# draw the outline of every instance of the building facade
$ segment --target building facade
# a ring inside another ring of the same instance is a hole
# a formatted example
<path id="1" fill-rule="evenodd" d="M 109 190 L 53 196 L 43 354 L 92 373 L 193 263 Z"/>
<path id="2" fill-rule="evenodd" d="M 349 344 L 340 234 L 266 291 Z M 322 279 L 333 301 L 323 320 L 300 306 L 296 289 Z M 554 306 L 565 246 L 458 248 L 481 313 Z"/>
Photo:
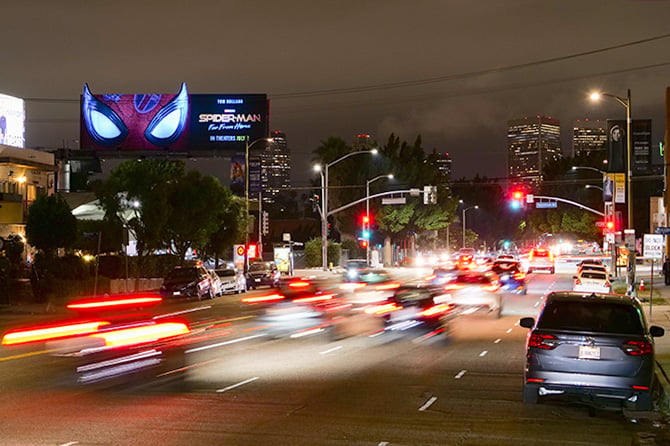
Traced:
<path id="1" fill-rule="evenodd" d="M 263 202 L 268 203 L 274 203 L 279 193 L 283 190 L 287 190 L 291 185 L 290 171 L 291 161 L 291 154 L 286 139 L 285 133 L 280 131 L 273 131 L 270 136 L 274 139 L 272 143 L 266 145 L 262 158 L 262 171 L 261 176 L 262 180 Z"/>
<path id="2" fill-rule="evenodd" d="M 538 116 L 508 121 L 508 175 L 523 182 L 538 183 L 542 181 L 542 170 L 546 164 L 561 157 L 560 121 L 549 117 Z"/>
<path id="3" fill-rule="evenodd" d="M 31 149 L 13 147 L 0 144 L 0 237 L 5 237 L 9 235 L 16 235 L 25 236 L 25 225 L 28 213 L 28 209 L 38 195 L 44 194 L 52 195 L 55 190 L 55 176 L 54 155 L 50 153 Z"/>
<path id="4" fill-rule="evenodd" d="M 608 145 L 606 123 L 599 120 L 590 120 L 586 119 L 576 121 L 573 127 L 573 156 L 579 156 L 598 157 L 605 161 L 608 157 Z"/>

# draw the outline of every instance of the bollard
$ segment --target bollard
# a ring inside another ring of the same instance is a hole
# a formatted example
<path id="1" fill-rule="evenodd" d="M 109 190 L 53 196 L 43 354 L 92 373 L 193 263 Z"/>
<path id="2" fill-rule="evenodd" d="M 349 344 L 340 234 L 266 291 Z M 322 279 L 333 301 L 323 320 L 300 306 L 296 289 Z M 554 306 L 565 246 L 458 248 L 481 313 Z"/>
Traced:
<path id="1" fill-rule="evenodd" d="M 644 280 L 640 279 L 642 280 L 640 280 L 639 291 L 645 291 L 645 287 Z"/>

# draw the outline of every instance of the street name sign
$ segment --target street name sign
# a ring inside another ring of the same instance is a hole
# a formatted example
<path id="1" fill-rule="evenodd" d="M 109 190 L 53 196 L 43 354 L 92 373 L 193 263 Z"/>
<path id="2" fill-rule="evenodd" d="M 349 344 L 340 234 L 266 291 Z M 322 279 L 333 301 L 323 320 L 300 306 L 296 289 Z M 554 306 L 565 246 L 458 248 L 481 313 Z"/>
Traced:
<path id="1" fill-rule="evenodd" d="M 557 208 L 557 202 L 553 201 L 546 201 L 544 202 L 535 202 L 535 207 L 539 209 Z"/>

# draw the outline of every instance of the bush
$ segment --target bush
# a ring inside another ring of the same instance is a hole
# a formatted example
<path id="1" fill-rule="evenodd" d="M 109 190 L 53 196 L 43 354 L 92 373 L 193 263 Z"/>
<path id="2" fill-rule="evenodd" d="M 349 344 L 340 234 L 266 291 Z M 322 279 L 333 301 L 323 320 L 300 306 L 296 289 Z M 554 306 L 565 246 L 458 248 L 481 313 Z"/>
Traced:
<path id="1" fill-rule="evenodd" d="M 322 260 L 321 239 L 313 239 L 305 243 L 305 267 L 315 267 L 322 266 Z M 328 262 L 333 264 L 334 266 L 338 266 L 340 262 L 341 252 L 341 246 L 329 240 L 327 251 Z"/>

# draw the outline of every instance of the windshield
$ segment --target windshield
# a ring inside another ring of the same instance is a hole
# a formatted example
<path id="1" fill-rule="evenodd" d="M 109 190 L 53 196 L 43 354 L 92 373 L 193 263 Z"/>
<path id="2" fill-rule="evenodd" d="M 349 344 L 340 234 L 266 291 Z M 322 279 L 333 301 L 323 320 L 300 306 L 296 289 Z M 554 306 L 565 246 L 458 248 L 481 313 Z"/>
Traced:
<path id="1" fill-rule="evenodd" d="M 228 277 L 235 276 L 235 271 L 233 270 L 215 270 L 216 274 L 220 277 Z"/>
<path id="2" fill-rule="evenodd" d="M 270 264 L 262 263 L 255 263 L 251 265 L 250 264 L 249 271 L 252 272 L 270 271 L 272 268 Z"/>
<path id="3" fill-rule="evenodd" d="M 165 282 L 171 283 L 178 282 L 190 282 L 198 279 L 198 275 L 196 270 L 192 268 L 179 268 L 171 271 L 166 278 Z"/>
<path id="4" fill-rule="evenodd" d="M 643 328 L 639 314 L 633 306 L 613 303 L 600 303 L 577 301 L 554 301 L 548 303 L 541 316 L 537 326 L 538 329 L 570 330 L 584 331 L 607 332 L 627 334 L 643 334 Z"/>

